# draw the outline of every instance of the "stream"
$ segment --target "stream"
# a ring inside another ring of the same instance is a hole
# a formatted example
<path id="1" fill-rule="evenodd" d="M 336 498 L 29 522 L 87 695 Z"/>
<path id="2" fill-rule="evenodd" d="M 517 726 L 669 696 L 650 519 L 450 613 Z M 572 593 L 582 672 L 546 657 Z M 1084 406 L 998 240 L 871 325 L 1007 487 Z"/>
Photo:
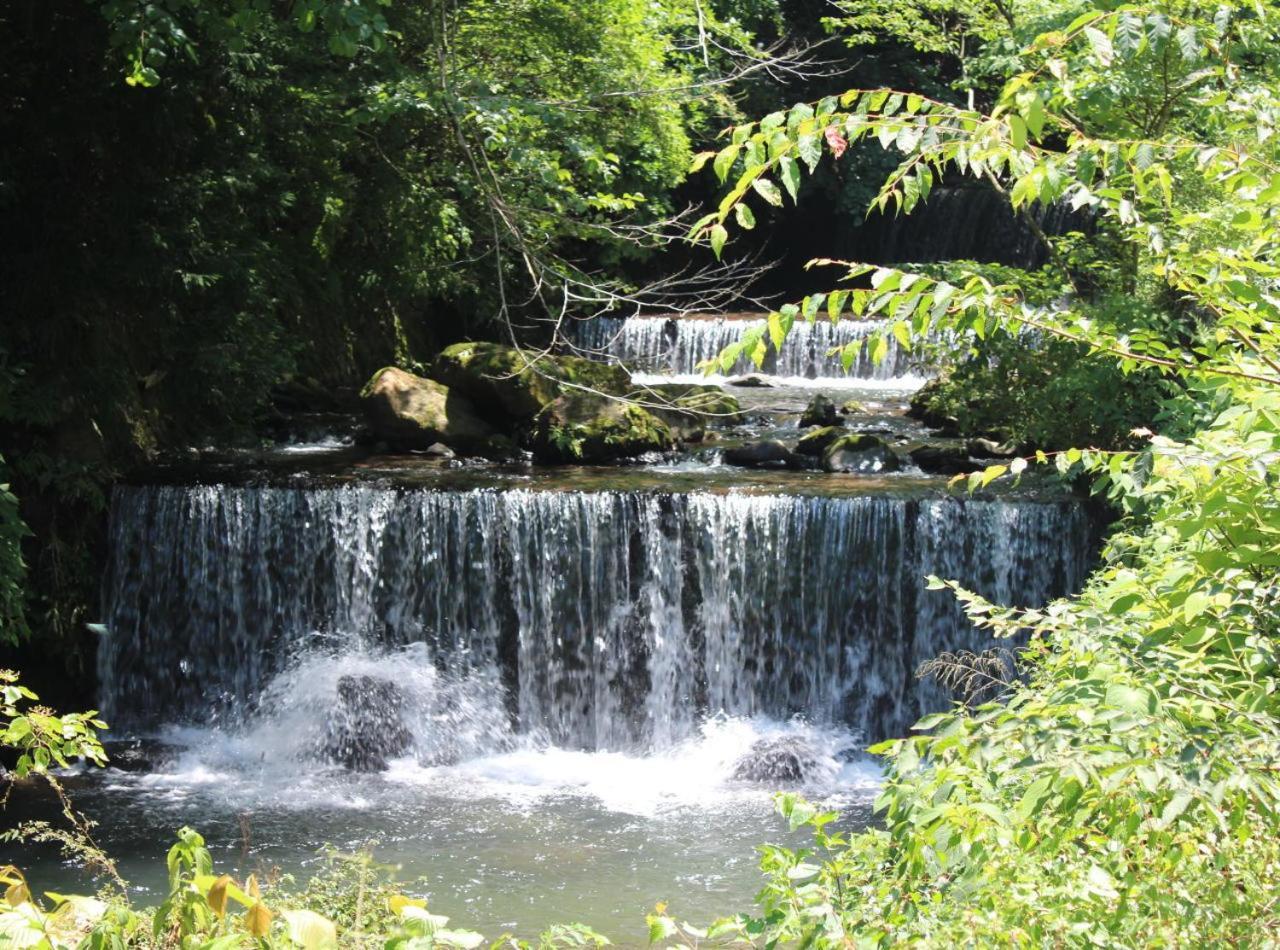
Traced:
<path id="1" fill-rule="evenodd" d="M 946 593 L 925 590 L 925 575 L 951 577 L 1002 603 L 1037 605 L 1080 588 L 1090 566 L 1096 531 L 1078 502 L 1036 482 L 971 497 L 947 492 L 946 478 L 913 470 L 869 476 L 730 468 L 719 460 L 725 446 L 760 437 L 796 438 L 795 417 L 815 391 L 863 404 L 848 426 L 906 445 L 939 440 L 902 414 L 919 369 L 902 355 L 842 377 L 813 353 L 835 344 L 823 337 L 800 363 L 776 368 L 775 387 L 736 390 L 749 419 L 717 440 L 671 456 L 610 468 L 474 466 L 415 456 L 379 456 L 357 446 L 342 428 L 244 453 L 211 453 L 115 489 L 98 670 L 117 763 L 103 772 L 70 772 L 65 782 L 144 903 L 164 896 L 164 853 L 177 826 L 196 825 L 209 841 L 220 871 L 305 876 L 325 863 L 324 845 L 348 852 L 367 847 L 435 911 L 493 938 L 507 930 L 529 937 L 550 923 L 583 920 L 625 946 L 644 945 L 644 913 L 659 901 L 696 924 L 749 908 L 761 881 L 754 847 L 765 842 L 802 844 L 773 813 L 771 792 L 794 788 L 840 811 L 844 827 L 866 825 L 881 773 L 862 750 L 953 700 L 916 669 L 939 652 L 990 648 Z M 732 321 L 627 322 L 584 344 L 648 366 L 654 380 L 692 373 Z M 22 861 L 38 889 L 82 890 L 92 885 L 51 847 L 22 850 Z M 8 819 L 49 815 L 48 796 L 18 785 Z M 0 864 L 19 859 L 14 846 L 0 843 Z"/>

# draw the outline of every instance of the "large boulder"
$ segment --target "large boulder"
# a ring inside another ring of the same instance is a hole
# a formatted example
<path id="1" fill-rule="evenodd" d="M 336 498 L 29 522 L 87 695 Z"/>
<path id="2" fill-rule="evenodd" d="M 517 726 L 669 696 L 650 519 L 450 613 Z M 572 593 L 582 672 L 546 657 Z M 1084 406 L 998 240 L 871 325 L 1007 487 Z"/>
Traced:
<path id="1" fill-rule="evenodd" d="M 535 418 L 529 436 L 530 445 L 539 461 L 558 463 L 597 463 L 670 449 L 675 442 L 668 423 L 635 403 L 587 392 L 568 392 L 549 403 Z"/>
<path id="2" fill-rule="evenodd" d="M 966 450 L 957 446 L 946 446 L 924 445 L 911 450 L 909 455 L 913 463 L 923 471 L 935 474 L 953 475 L 971 471 L 974 467 Z"/>
<path id="3" fill-rule="evenodd" d="M 879 437 L 863 434 L 850 434 L 842 437 L 829 444 L 823 454 L 823 467 L 827 472 L 838 473 L 873 474 L 900 470 L 901 464 L 896 454 Z"/>
<path id="4" fill-rule="evenodd" d="M 848 434 L 848 430 L 840 426 L 825 426 L 805 433 L 799 439 L 796 448 L 798 454 L 810 456 L 821 456 L 830 444 Z"/>
<path id="5" fill-rule="evenodd" d="M 833 401 L 828 397 L 822 394 L 817 394 L 810 401 L 800 418 L 799 423 L 800 428 L 837 426 L 843 424 L 840 415 Z"/>
<path id="6" fill-rule="evenodd" d="M 743 418 L 739 400 L 716 385 L 672 383 L 646 386 L 631 393 L 630 397 L 642 403 L 644 407 L 667 422 L 675 438 L 684 441 L 697 441 L 703 438 L 708 426 L 737 424 Z"/>
<path id="7" fill-rule="evenodd" d="M 944 377 L 938 377 L 927 382 L 913 394 L 909 402 L 907 416 L 916 420 L 931 428 L 936 429 L 946 435 L 955 435 L 959 433 L 959 424 L 957 419 L 941 410 L 936 403 L 940 395 L 945 391 L 946 383 Z"/>
<path id="8" fill-rule="evenodd" d="M 471 399 L 480 411 L 505 420 L 528 420 L 566 392 L 593 390 L 612 395 L 625 395 L 632 387 L 629 373 L 623 367 L 571 356 L 526 353 L 515 348 L 487 342 L 470 342 L 452 345 L 441 352 L 433 363 L 431 377 Z"/>
<path id="9" fill-rule="evenodd" d="M 734 766 L 733 777 L 741 781 L 769 784 L 801 784 L 828 777 L 833 768 L 830 758 L 821 754 L 806 738 L 794 735 L 782 735 L 758 739 Z"/>
<path id="10" fill-rule="evenodd" d="M 764 440 L 724 450 L 722 458 L 725 464 L 755 468 L 794 468 L 801 467 L 800 462 L 787 446 L 778 440 Z"/>
<path id="11" fill-rule="evenodd" d="M 404 720 L 406 700 L 402 689 L 393 681 L 367 675 L 345 675 L 338 679 L 336 700 L 327 718 L 319 752 L 322 759 L 352 771 L 363 772 L 384 771 L 389 759 L 405 755 L 412 749 L 413 737 Z"/>
<path id="12" fill-rule="evenodd" d="M 438 442 L 464 452 L 482 451 L 491 444 L 495 433 L 492 427 L 477 414 L 471 402 L 463 396 L 438 382 L 420 377 L 395 367 L 386 367 L 374 374 L 361 393 L 361 401 L 370 426 L 377 437 L 401 449 L 427 449 Z"/>

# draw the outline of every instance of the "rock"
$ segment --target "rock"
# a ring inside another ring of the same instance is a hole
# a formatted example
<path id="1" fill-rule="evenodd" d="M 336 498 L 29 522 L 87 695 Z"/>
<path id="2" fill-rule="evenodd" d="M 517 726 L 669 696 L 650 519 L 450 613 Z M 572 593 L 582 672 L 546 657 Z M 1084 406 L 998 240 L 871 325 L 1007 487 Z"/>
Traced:
<path id="1" fill-rule="evenodd" d="M 733 386 L 745 388 L 771 388 L 775 386 L 773 382 L 761 374 L 748 374 L 729 378 L 725 382 L 725 386 Z"/>
<path id="2" fill-rule="evenodd" d="M 846 429 L 840 426 L 825 426 L 806 433 L 800 437 L 796 447 L 796 452 L 801 455 L 814 456 L 821 456 L 826 448 L 834 441 L 848 434 Z"/>
<path id="3" fill-rule="evenodd" d="M 738 780 L 759 783 L 804 783 L 830 770 L 830 762 L 807 740 L 799 736 L 782 735 L 758 739 L 746 754 L 734 765 L 733 777 Z"/>
<path id="4" fill-rule="evenodd" d="M 959 434 L 959 420 L 933 407 L 932 402 L 944 384 L 944 380 L 940 377 L 928 381 L 912 395 L 906 415 L 931 428 L 937 429 L 948 435 Z"/>
<path id="5" fill-rule="evenodd" d="M 648 452 L 669 450 L 674 442 L 670 427 L 658 416 L 633 403 L 585 392 L 570 392 L 559 397 L 546 406 L 535 419 L 530 434 L 530 445 L 539 461 L 558 463 L 596 463 L 638 456 Z"/>
<path id="6" fill-rule="evenodd" d="M 843 415 L 855 415 L 863 413 L 867 411 L 861 402 L 851 399 L 842 404 L 839 411 Z"/>
<path id="7" fill-rule="evenodd" d="M 480 450 L 486 446 L 495 434 L 493 428 L 478 416 L 469 400 L 436 381 L 428 380 L 394 367 L 387 367 L 376 372 L 361 392 L 361 400 L 371 428 L 378 439 L 400 449 L 427 449 L 438 442 L 465 452 Z"/>
<path id="8" fill-rule="evenodd" d="M 839 426 L 842 422 L 833 401 L 825 395 L 817 394 L 811 400 L 798 421 L 801 428 L 817 426 Z"/>
<path id="9" fill-rule="evenodd" d="M 788 447 L 778 440 L 766 440 L 746 445 L 725 449 L 722 459 L 725 464 L 746 467 L 799 467 L 799 462 Z"/>
<path id="10" fill-rule="evenodd" d="M 145 738 L 103 741 L 103 747 L 107 754 L 110 766 L 125 772 L 152 772 L 159 771 L 179 754 L 180 748 L 155 739 Z"/>
<path id="11" fill-rule="evenodd" d="M 971 471 L 974 467 L 967 452 L 962 448 L 953 446 L 939 446 L 925 445 L 911 450 L 909 454 L 913 463 L 922 470 L 929 473 L 951 475 Z"/>
<path id="12" fill-rule="evenodd" d="M 966 450 L 969 455 L 975 458 L 993 458 L 1002 459 L 1014 457 L 1018 454 L 1017 447 L 1010 443 L 998 443 L 992 439 L 982 438 L 970 439 L 966 444 Z"/>
<path id="13" fill-rule="evenodd" d="M 392 681 L 368 675 L 345 675 L 338 679 L 336 701 L 325 724 L 325 731 L 321 742 L 320 757 L 352 771 L 369 772 L 386 770 L 388 759 L 404 755 L 412 748 L 412 735 L 404 721 L 405 696 L 400 687 Z"/>
<path id="14" fill-rule="evenodd" d="M 652 385 L 631 395 L 638 399 L 646 398 L 657 401 L 654 397 L 670 402 L 675 410 L 701 414 L 706 417 L 709 424 L 735 424 L 741 421 L 742 413 L 741 405 L 736 397 L 723 391 L 719 386 L 707 384 L 688 384 L 675 383 Z"/>
<path id="15" fill-rule="evenodd" d="M 629 396 L 645 404 L 646 408 L 667 423 L 676 439 L 683 441 L 700 441 L 704 439 L 707 426 L 736 424 L 742 420 L 742 411 L 738 400 L 715 385 L 693 384 L 657 384 L 634 391 Z M 670 408 L 655 408 L 653 403 L 666 403 Z"/>
<path id="16" fill-rule="evenodd" d="M 456 453 L 446 445 L 439 443 L 434 443 L 426 449 L 424 454 L 431 457 L 443 459 L 452 459 L 456 457 Z"/>
<path id="17" fill-rule="evenodd" d="M 612 395 L 624 395 L 632 388 L 629 374 L 623 367 L 576 357 L 526 354 L 514 348 L 494 343 L 476 342 L 451 345 L 439 354 L 433 364 L 430 376 L 472 400 L 478 410 L 496 420 L 528 420 L 566 392 L 583 392 L 561 385 L 567 382 Z"/>
<path id="18" fill-rule="evenodd" d="M 880 439 L 874 436 L 862 434 L 844 435 L 827 446 L 823 454 L 823 467 L 827 472 L 868 474 L 897 471 L 902 466 L 896 454 Z"/>

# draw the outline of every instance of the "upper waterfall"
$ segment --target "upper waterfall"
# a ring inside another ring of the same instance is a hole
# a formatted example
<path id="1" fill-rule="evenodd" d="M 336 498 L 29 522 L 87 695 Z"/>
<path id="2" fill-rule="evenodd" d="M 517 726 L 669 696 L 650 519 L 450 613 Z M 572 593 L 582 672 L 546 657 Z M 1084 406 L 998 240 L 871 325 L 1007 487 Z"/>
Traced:
<path id="1" fill-rule="evenodd" d="M 925 590 L 925 574 L 954 578 L 1001 602 L 1036 605 L 1077 588 L 1085 576 L 1089 553 L 1088 520 L 1076 503 L 877 494 L 845 497 L 706 492 L 399 489 L 360 485 L 313 488 L 200 486 L 118 488 L 113 499 L 107 635 L 101 644 L 100 671 L 107 715 L 141 726 L 214 715 L 235 723 L 258 711 L 269 682 L 318 656 L 365 655 L 421 643 L 453 697 L 471 690 L 491 709 L 503 709 L 517 732 L 580 748 L 662 748 L 691 734 L 707 714 L 804 716 L 852 727 L 869 739 L 903 732 L 920 715 L 949 701 L 937 686 L 914 676 L 919 664 L 945 650 L 987 647 L 946 593 Z"/>
<path id="2" fill-rule="evenodd" d="M 640 372 L 669 376 L 684 376 L 699 373 L 698 364 L 715 358 L 726 347 L 738 341 L 749 328 L 763 325 L 764 320 L 725 316 L 677 318 L 643 316 L 627 318 L 599 317 L 576 324 L 572 330 L 574 344 L 587 352 L 613 358 Z M 776 376 L 800 378 L 845 378 L 885 381 L 920 376 L 920 356 L 905 349 L 892 337 L 888 338 L 888 350 L 882 362 L 874 363 L 865 345 L 847 372 L 842 366 L 839 354 L 830 355 L 831 351 L 884 329 L 884 321 L 842 320 L 834 324 L 824 318 L 812 323 L 797 320 L 780 352 L 769 351 L 762 371 Z M 751 372 L 757 369 L 745 356 L 732 368 L 732 372 Z"/>

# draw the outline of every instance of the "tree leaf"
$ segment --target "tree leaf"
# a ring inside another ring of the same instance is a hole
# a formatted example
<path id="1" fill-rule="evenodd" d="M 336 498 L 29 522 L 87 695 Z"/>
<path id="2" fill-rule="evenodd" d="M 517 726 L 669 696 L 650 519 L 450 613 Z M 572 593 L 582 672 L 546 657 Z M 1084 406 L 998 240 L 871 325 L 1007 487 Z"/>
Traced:
<path id="1" fill-rule="evenodd" d="M 304 950 L 336 950 L 338 945 L 335 925 L 328 919 L 310 910 L 300 909 L 282 911 L 282 916 L 286 922 L 289 939 Z"/>

